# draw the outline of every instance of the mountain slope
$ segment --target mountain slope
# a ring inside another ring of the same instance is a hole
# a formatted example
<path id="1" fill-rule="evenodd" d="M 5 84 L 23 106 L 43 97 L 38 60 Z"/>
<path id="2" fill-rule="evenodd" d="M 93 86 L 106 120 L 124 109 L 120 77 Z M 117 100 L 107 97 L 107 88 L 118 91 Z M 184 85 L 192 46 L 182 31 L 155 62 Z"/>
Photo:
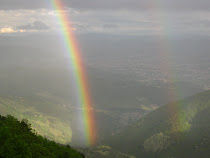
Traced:
<path id="1" fill-rule="evenodd" d="M 39 134 L 49 139 L 49 140 L 53 140 L 59 143 L 65 144 L 71 142 L 72 136 L 72 131 L 71 126 L 69 122 L 70 118 L 65 120 L 60 117 L 58 117 L 62 114 L 68 116 L 69 116 L 70 112 L 65 109 L 62 109 L 65 107 L 57 107 L 53 104 L 47 101 L 47 99 L 44 99 L 40 97 L 39 99 L 43 99 L 43 101 L 39 101 L 37 98 L 35 102 L 34 100 L 36 99 L 32 99 L 24 97 L 0 97 L 0 114 L 4 116 L 8 114 L 13 116 L 19 119 L 20 120 L 24 118 L 28 119 L 32 126 L 37 132 Z M 29 106 L 32 105 L 36 105 L 45 106 L 46 109 L 48 109 L 48 113 L 39 111 L 33 106 Z M 55 114 L 52 112 L 56 110 Z"/>
<path id="2" fill-rule="evenodd" d="M 202 153 L 203 157 L 210 157 L 210 135 L 209 137 L 210 129 L 209 123 L 210 119 L 210 91 L 205 91 L 182 100 L 168 104 L 152 112 L 143 118 L 139 120 L 137 124 L 132 125 L 122 132 L 113 136 L 107 141 L 105 143 L 118 150 L 130 153 L 135 155 L 138 157 L 162 157 L 160 158 L 169 157 L 198 157 L 198 155 Z"/>
<path id="3" fill-rule="evenodd" d="M 84 156 L 69 146 L 63 146 L 59 145 L 54 142 L 47 140 L 47 139 L 37 135 L 35 133 L 30 126 L 26 120 L 19 121 L 15 118 L 9 115 L 6 117 L 0 116 L 0 145 L 1 143 L 0 150 L 0 157 L 7 158 L 15 157 L 28 158 L 48 158 L 46 157 L 57 158 L 61 157 L 64 158 L 80 158 L 84 157 Z"/>

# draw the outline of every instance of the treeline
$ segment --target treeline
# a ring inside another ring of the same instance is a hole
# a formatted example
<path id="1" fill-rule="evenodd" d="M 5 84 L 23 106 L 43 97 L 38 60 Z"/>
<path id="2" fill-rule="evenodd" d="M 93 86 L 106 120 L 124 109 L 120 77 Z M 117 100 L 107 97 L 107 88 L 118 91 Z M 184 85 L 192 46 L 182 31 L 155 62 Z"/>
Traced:
<path id="1" fill-rule="evenodd" d="M 5 117 L 0 115 L 0 158 L 14 158 L 12 157 L 19 158 L 84 158 L 84 155 L 71 148 L 69 145 L 65 146 L 62 146 L 58 144 L 53 141 L 50 141 L 43 137 L 36 134 L 36 133 L 31 127 L 27 120 L 24 120 L 20 121 L 15 118 L 14 117 L 9 115 Z"/>

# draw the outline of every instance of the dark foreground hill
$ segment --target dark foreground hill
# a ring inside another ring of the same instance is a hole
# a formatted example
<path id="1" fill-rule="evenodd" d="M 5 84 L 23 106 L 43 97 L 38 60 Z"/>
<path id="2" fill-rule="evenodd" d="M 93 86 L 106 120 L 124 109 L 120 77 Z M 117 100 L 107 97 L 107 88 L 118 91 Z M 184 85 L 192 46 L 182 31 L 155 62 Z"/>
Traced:
<path id="1" fill-rule="evenodd" d="M 105 143 L 116 149 L 125 153 L 133 154 L 139 158 L 179 158 L 185 157 L 188 158 L 209 158 L 210 156 L 210 91 L 206 91 L 176 102 L 170 103 L 152 112 L 140 120 L 135 124 L 129 127 L 125 130 L 113 136 L 107 141 Z"/>
<path id="2" fill-rule="evenodd" d="M 5 117 L 0 115 L 0 158 L 54 158 L 83 158 L 84 156 L 69 146 L 62 146 L 52 141 L 47 140 L 47 139 L 37 135 L 34 130 L 31 129 L 30 124 L 28 124 L 27 120 L 18 121 L 17 119 L 9 115 Z"/>

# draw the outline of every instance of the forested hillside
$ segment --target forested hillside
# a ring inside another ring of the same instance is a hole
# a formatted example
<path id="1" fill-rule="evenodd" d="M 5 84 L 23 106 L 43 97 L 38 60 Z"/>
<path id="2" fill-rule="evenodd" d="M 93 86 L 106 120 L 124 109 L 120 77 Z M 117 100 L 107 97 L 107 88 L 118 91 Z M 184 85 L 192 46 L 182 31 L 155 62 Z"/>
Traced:
<path id="1" fill-rule="evenodd" d="M 107 141 L 105 143 L 118 150 L 123 151 L 126 153 L 131 153 L 140 158 L 155 157 L 165 158 L 172 157 L 176 158 L 183 157 L 197 158 L 199 157 L 206 158 L 210 158 L 210 127 L 209 123 L 210 119 L 210 91 L 207 91 L 200 93 L 179 101 L 170 103 L 152 112 L 138 121 L 138 123 L 132 125 L 122 132 L 113 136 Z"/>
<path id="2" fill-rule="evenodd" d="M 34 97 L 0 97 L 0 115 L 6 116 L 7 114 L 15 117 L 20 120 L 24 119 L 25 117 L 30 122 L 33 129 L 35 129 L 38 134 L 43 136 L 50 140 L 53 140 L 59 143 L 64 144 L 71 142 L 72 136 L 72 131 L 70 123 L 69 124 L 71 117 L 71 111 L 62 106 L 56 105 L 57 104 L 51 102 L 45 97 L 37 97 L 35 94 Z M 42 110 L 39 109 L 42 108 Z"/>
<path id="3" fill-rule="evenodd" d="M 48 158 L 46 157 L 53 158 L 80 158 L 84 157 L 84 156 L 69 146 L 62 146 L 52 141 L 50 141 L 43 137 L 36 134 L 36 133 L 31 127 L 27 120 L 18 121 L 17 119 L 9 115 L 5 117 L 4 116 L 0 116 L 0 145 L 1 143 L 0 150 L 0 157 L 5 158 L 15 158 L 13 157 L 20 158 Z"/>

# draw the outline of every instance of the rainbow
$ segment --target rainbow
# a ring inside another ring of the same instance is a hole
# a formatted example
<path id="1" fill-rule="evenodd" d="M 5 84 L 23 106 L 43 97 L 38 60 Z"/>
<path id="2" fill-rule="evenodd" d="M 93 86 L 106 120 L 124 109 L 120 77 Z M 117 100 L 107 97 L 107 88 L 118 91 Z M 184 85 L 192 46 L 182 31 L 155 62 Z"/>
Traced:
<path id="1" fill-rule="evenodd" d="M 88 87 L 86 75 L 85 70 L 82 59 L 82 57 L 78 48 L 76 40 L 73 33 L 73 29 L 70 22 L 68 15 L 61 11 L 65 11 L 65 8 L 63 4 L 62 5 L 62 0 L 51 0 L 54 10 L 58 12 L 57 16 L 57 20 L 59 21 L 60 26 L 62 30 L 62 36 L 63 38 L 65 43 L 64 43 L 67 50 L 66 52 L 68 53 L 69 59 L 74 71 L 74 75 L 76 79 L 75 82 L 77 89 L 78 97 L 79 101 L 82 111 L 82 117 L 83 122 L 82 122 L 84 130 L 83 130 L 85 140 L 84 140 L 86 145 L 94 145 L 96 140 L 95 126 L 95 122 L 94 115 L 92 105 L 93 105 Z"/>
<path id="2" fill-rule="evenodd" d="M 170 63 L 172 63 L 170 60 L 170 54 L 173 50 L 172 49 L 173 44 L 168 40 L 170 32 L 170 28 L 168 25 L 170 21 L 170 19 L 166 19 L 162 16 L 161 15 L 157 15 L 156 11 L 163 11 L 162 14 L 163 15 L 167 14 L 163 10 L 159 10 L 156 8 L 161 8 L 162 4 L 156 1 L 149 3 L 149 7 L 148 10 L 152 11 L 155 19 L 156 18 L 161 24 L 159 31 L 160 35 L 158 35 L 159 39 L 158 44 L 161 51 L 160 55 L 162 58 L 161 68 L 166 70 L 165 72 L 168 82 L 168 86 L 169 90 L 167 92 L 167 97 L 172 101 L 169 103 L 168 110 L 168 115 L 170 116 L 170 120 L 169 120 L 171 127 L 170 126 L 170 131 L 171 133 L 175 133 L 175 137 L 179 137 L 179 132 L 183 132 L 187 129 L 183 127 L 181 123 L 181 107 L 179 106 L 178 99 L 182 91 L 178 91 L 178 87 L 175 87 L 174 83 L 172 82 L 176 80 L 176 74 L 169 69 L 174 66 Z"/>

